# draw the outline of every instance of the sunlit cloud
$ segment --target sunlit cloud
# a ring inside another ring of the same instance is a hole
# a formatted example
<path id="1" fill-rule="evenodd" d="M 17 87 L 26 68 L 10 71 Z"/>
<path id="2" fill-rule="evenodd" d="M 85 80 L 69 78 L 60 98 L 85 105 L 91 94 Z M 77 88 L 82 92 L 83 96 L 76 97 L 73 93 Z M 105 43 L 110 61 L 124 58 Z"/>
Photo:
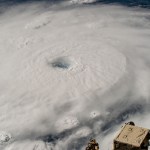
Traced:
<path id="1" fill-rule="evenodd" d="M 137 7 L 138 8 L 107 4 L 89 5 L 77 5 L 69 1 L 51 4 L 44 2 L 25 3 L 5 9 L 0 16 L 0 115 L 0 148 L 3 150 L 41 150 L 39 149 L 48 150 L 53 149 L 57 150 L 76 149 L 84 149 L 88 140 L 92 137 L 96 138 L 100 145 L 100 149 L 110 149 L 114 136 L 123 123 L 132 120 L 135 124 L 149 128 L 150 98 L 149 90 L 150 90 L 149 78 L 150 74 L 150 41 L 150 17 L 149 10 Z"/>

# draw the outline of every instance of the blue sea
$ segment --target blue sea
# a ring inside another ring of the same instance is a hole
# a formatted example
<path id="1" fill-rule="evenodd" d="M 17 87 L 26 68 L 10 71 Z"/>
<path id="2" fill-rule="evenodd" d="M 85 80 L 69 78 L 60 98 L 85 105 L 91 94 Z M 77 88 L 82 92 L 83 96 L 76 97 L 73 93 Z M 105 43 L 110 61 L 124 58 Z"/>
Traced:
<path id="1" fill-rule="evenodd" d="M 124 5 L 130 7 L 137 7 L 150 8 L 150 0 L 97 0 L 96 2 L 90 3 L 91 5 L 96 4 L 115 4 Z M 43 1 L 43 0 L 4 0 L 0 0 L 0 5 L 5 4 L 10 5 L 14 5 L 19 3 L 34 2 L 36 1 L 41 2 L 39 1 L 43 2 Z M 48 2 L 58 2 L 63 0 L 44 0 L 44 1 L 45 1 Z"/>

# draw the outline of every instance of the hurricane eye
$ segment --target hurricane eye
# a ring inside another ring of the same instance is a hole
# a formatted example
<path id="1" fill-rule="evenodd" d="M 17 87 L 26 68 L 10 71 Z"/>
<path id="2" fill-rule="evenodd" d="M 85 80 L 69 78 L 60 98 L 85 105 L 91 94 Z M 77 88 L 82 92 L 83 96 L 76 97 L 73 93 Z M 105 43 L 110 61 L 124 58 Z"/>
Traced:
<path id="1" fill-rule="evenodd" d="M 56 59 L 55 59 L 50 63 L 53 68 L 64 69 L 69 69 L 71 65 L 71 61 L 66 57 L 60 57 Z"/>

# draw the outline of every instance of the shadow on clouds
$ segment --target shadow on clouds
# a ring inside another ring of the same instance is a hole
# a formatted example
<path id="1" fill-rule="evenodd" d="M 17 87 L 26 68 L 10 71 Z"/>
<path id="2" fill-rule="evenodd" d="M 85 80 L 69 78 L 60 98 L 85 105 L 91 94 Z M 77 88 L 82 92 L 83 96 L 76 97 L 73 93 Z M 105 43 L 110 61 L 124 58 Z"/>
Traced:
<path id="1" fill-rule="evenodd" d="M 56 143 L 59 141 L 65 140 L 64 139 L 69 137 L 72 135 L 81 128 L 85 126 L 90 128 L 92 131 L 92 133 L 86 137 L 80 137 L 72 138 L 69 142 L 67 149 L 67 150 L 72 149 L 77 150 L 81 148 L 86 145 L 86 144 L 89 140 L 91 137 L 95 137 L 98 135 L 105 136 L 112 133 L 112 132 L 116 127 L 117 126 L 123 123 L 128 120 L 132 120 L 135 116 L 144 114 L 148 109 L 150 104 L 148 103 L 143 99 L 139 99 L 138 101 L 125 100 L 118 103 L 118 102 L 109 106 L 108 110 L 109 114 L 105 115 L 102 115 L 89 121 L 90 120 L 87 120 L 83 122 L 81 122 L 79 126 L 62 132 L 57 134 L 50 134 L 37 138 L 47 143 L 52 143 L 54 146 L 58 144 Z M 102 124 L 98 126 L 100 127 L 98 131 L 96 132 L 94 131 L 94 127 L 98 122 L 102 122 Z"/>

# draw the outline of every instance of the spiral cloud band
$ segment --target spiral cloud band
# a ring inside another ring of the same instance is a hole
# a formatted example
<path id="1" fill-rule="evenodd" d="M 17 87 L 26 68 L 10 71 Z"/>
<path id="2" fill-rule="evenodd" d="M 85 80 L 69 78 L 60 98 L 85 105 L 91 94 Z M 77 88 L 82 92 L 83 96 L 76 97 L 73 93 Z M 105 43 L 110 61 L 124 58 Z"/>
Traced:
<path id="1" fill-rule="evenodd" d="M 137 125 L 149 128 L 150 101 L 149 96 L 150 84 L 149 80 L 150 72 L 150 41 L 150 16 L 149 9 L 136 7 L 130 7 L 109 4 L 85 5 L 83 3 L 75 1 L 62 1 L 55 3 L 39 2 L 25 3 L 14 5 L 11 7 L 1 6 L 2 12 L 0 15 L 0 115 L 0 149 L 5 150 L 51 150 L 84 149 L 86 143 L 90 137 L 95 137 L 99 143 L 102 149 L 110 148 L 114 135 L 120 126 L 126 121 L 133 120 Z"/>

